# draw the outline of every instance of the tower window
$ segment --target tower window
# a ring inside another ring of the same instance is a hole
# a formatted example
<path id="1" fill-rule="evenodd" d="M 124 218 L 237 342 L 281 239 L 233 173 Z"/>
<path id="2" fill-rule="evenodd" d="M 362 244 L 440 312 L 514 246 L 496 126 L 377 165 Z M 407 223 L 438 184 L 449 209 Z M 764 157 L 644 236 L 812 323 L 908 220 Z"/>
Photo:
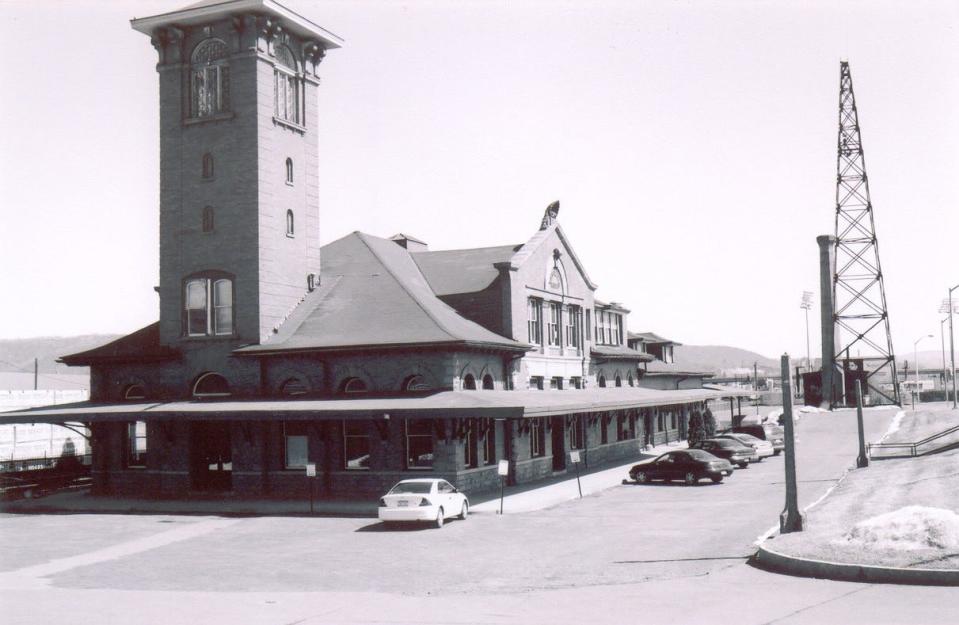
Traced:
<path id="1" fill-rule="evenodd" d="M 287 210 L 286 217 L 286 233 L 288 237 L 294 237 L 294 216 L 292 210 Z"/>
<path id="2" fill-rule="evenodd" d="M 230 110 L 229 93 L 229 73 L 227 45 L 221 39 L 207 39 L 198 44 L 192 55 L 191 62 L 191 116 L 195 118 L 210 117 Z"/>
<path id="3" fill-rule="evenodd" d="M 214 176 L 214 163 L 213 156 L 209 153 L 205 153 L 202 158 L 202 177 L 205 179 L 212 179 Z"/>
<path id="4" fill-rule="evenodd" d="M 293 162 L 292 158 L 287 158 L 285 163 L 286 175 L 286 183 L 292 185 L 294 181 Z"/>
<path id="5" fill-rule="evenodd" d="M 213 232 L 215 227 L 214 214 L 214 208 L 207 206 L 203 208 L 202 217 L 202 230 L 204 233 Z"/>
<path id="6" fill-rule="evenodd" d="M 233 283 L 231 279 L 202 277 L 186 280 L 185 287 L 184 325 L 187 336 L 233 335 Z"/>
<path id="7" fill-rule="evenodd" d="M 283 45 L 276 45 L 275 50 L 276 63 L 275 68 L 275 116 L 279 119 L 299 124 L 301 123 L 300 84 L 297 75 L 297 62 L 289 48 Z"/>

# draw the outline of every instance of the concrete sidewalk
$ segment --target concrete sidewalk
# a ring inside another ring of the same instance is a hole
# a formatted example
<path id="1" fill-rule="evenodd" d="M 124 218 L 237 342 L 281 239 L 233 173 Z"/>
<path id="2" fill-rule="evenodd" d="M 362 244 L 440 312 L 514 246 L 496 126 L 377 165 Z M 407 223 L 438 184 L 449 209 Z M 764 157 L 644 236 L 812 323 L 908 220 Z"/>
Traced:
<path id="1" fill-rule="evenodd" d="M 377 517 L 377 500 L 316 499 L 311 513 L 309 500 L 299 499 L 284 500 L 272 499 L 240 499 L 231 497 L 174 499 L 142 499 L 91 496 L 87 490 L 75 491 L 52 494 L 38 499 L 0 502 L 0 512 L 30 514 L 149 514 L 229 516 L 306 516 L 329 517 Z M 579 497 L 575 472 L 571 472 L 531 484 L 505 487 L 503 506 L 504 515 L 545 509 Z M 655 456 L 668 451 L 687 447 L 685 442 L 675 442 L 648 449 L 642 456 L 624 464 L 583 471 L 580 480 L 584 497 L 621 484 L 631 466 L 642 459 Z M 470 497 L 472 513 L 487 514 L 498 513 L 500 506 L 499 492 L 484 492 Z"/>

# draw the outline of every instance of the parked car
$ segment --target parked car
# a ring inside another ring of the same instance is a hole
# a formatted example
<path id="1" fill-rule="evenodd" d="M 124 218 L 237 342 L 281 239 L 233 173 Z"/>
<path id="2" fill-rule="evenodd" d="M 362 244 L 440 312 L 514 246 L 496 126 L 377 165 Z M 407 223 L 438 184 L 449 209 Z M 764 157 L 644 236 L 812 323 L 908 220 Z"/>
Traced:
<path id="1" fill-rule="evenodd" d="M 40 488 L 39 484 L 19 478 L 8 476 L 0 476 L 0 499 L 4 500 L 23 499 L 31 499 L 40 494 Z"/>
<path id="2" fill-rule="evenodd" d="M 752 447 L 751 447 L 730 439 L 724 439 L 710 438 L 690 445 L 690 449 L 700 449 L 709 453 L 717 457 L 726 459 L 732 464 L 737 465 L 741 468 L 747 468 L 750 462 L 756 455 Z"/>
<path id="3" fill-rule="evenodd" d="M 378 517 L 383 522 L 430 522 L 441 529 L 446 519 L 456 516 L 464 520 L 468 517 L 469 505 L 468 498 L 444 479 L 423 478 L 403 480 L 396 484 L 379 500 Z"/>
<path id="4" fill-rule="evenodd" d="M 723 433 L 743 433 L 748 434 L 760 439 L 769 441 L 773 445 L 774 455 L 779 455 L 785 447 L 784 438 L 784 431 L 782 427 L 778 425 L 770 423 L 765 423 L 761 424 L 746 424 L 739 426 L 733 427 Z"/>
<path id="5" fill-rule="evenodd" d="M 658 479 L 666 481 L 677 480 L 682 480 L 688 485 L 696 484 L 700 479 L 707 477 L 718 484 L 724 477 L 732 474 L 733 468 L 729 461 L 715 456 L 705 451 L 697 449 L 688 449 L 668 452 L 656 458 L 641 462 L 632 467 L 629 472 L 630 479 L 638 483 L 644 483 Z"/>
<path id="6" fill-rule="evenodd" d="M 775 453 L 773 446 L 769 441 L 759 439 L 749 434 L 741 433 L 727 432 L 716 436 L 715 438 L 721 438 L 734 440 L 751 447 L 756 451 L 757 457 L 755 461 L 760 462 L 765 458 L 773 456 Z"/>

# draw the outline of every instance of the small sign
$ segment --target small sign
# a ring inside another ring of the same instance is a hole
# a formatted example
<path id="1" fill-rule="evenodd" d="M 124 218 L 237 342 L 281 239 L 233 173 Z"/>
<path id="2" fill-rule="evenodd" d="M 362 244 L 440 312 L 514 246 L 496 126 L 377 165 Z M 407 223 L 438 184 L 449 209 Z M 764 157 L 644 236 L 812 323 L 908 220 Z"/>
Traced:
<path id="1" fill-rule="evenodd" d="M 508 476 L 509 470 L 509 460 L 500 460 L 498 464 L 498 476 Z"/>
<path id="2" fill-rule="evenodd" d="M 570 454 L 570 459 L 572 463 L 576 464 L 580 463 L 580 452 L 578 451 L 571 451 Z"/>
<path id="3" fill-rule="evenodd" d="M 316 463 L 309 463 L 305 465 L 306 471 L 306 477 L 316 477 Z"/>

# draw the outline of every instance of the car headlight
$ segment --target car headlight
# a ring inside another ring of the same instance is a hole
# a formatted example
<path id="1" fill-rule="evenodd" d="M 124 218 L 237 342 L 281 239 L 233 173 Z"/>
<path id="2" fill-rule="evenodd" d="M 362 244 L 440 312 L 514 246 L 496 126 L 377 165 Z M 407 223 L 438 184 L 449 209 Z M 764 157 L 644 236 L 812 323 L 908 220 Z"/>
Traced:
<path id="1" fill-rule="evenodd" d="M 422 507 L 430 506 L 432 505 L 429 499 L 424 497 L 425 498 L 422 498 L 420 503 L 419 506 Z"/>

